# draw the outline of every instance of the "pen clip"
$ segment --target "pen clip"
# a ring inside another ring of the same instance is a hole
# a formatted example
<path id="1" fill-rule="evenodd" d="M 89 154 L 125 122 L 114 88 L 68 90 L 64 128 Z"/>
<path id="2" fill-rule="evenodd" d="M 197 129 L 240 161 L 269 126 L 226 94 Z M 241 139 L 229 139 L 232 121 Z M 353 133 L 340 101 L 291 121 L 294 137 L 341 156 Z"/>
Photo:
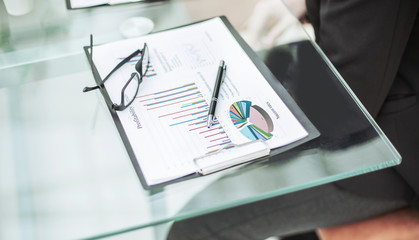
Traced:
<path id="1" fill-rule="evenodd" d="M 222 80 L 220 81 L 224 82 L 225 77 L 226 73 L 227 65 L 224 65 L 222 71 L 223 69 L 222 76 Z"/>

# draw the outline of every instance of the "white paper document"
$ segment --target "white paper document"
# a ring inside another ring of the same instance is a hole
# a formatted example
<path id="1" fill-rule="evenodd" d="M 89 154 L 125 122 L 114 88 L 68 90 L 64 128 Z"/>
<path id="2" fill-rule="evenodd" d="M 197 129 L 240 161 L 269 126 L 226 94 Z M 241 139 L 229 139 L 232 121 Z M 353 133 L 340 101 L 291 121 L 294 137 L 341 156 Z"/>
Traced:
<path id="1" fill-rule="evenodd" d="M 139 88 L 139 92 L 134 103 L 124 110 L 117 113 L 145 179 L 148 185 L 154 185 L 192 174 L 197 171 L 193 161 L 194 158 L 216 151 L 232 144 L 240 144 L 260 139 L 266 142 L 272 150 L 306 137 L 308 133 L 268 83 L 219 17 L 206 21 L 179 28 L 152 34 L 137 38 L 120 41 L 93 47 L 93 61 L 102 79 L 124 58 L 147 43 L 149 49 L 150 61 L 148 71 Z M 104 85 L 112 99 L 120 99 L 121 89 L 135 69 L 134 67 L 138 57 L 115 72 Z M 211 128 L 207 128 L 206 123 L 209 105 L 220 60 L 224 60 L 227 66 L 226 76 L 222 84 L 215 115 L 217 119 Z"/>

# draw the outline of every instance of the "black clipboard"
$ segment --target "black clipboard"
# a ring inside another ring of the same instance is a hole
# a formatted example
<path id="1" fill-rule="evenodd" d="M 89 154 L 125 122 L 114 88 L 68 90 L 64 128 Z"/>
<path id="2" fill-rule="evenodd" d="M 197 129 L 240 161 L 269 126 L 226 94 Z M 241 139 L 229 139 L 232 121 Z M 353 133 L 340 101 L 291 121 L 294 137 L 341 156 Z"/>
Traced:
<path id="1" fill-rule="evenodd" d="M 317 129 L 311 122 L 286 90 L 280 83 L 268 68 L 244 40 L 234 28 L 225 16 L 213 17 L 216 18 L 220 18 L 240 46 L 245 52 L 259 71 L 289 109 L 305 129 L 309 135 L 301 139 L 284 146 L 271 150 L 268 156 L 255 159 L 255 161 L 269 158 L 296 147 L 304 143 L 314 139 L 320 136 L 320 133 Z M 161 188 L 169 184 L 175 183 L 202 176 L 202 175 L 197 172 L 193 174 L 173 180 L 154 185 L 148 185 L 146 181 L 141 168 L 134 153 L 133 148 L 129 140 L 121 122 L 117 114 L 109 104 L 108 108 L 112 117 L 126 149 L 137 174 L 144 189 L 148 190 Z M 95 80 L 98 85 L 103 81 L 90 57 L 89 46 L 85 46 L 84 49 L 92 71 Z M 158 32 L 162 32 L 180 28 L 207 21 L 214 18 L 211 18 L 200 21 L 160 31 Z M 105 88 L 99 88 L 104 98 L 110 98 Z"/>
<path id="2" fill-rule="evenodd" d="M 131 1 L 128 0 L 128 1 L 120 3 L 113 5 L 107 3 L 91 5 L 91 6 L 80 7 L 76 7 L 73 5 L 72 4 L 72 0 L 65 0 L 67 9 L 69 10 L 73 10 L 86 9 L 99 7 L 110 6 L 122 5 L 131 4 L 146 4 L 158 2 L 163 2 L 168 0 L 147 0 Z"/>

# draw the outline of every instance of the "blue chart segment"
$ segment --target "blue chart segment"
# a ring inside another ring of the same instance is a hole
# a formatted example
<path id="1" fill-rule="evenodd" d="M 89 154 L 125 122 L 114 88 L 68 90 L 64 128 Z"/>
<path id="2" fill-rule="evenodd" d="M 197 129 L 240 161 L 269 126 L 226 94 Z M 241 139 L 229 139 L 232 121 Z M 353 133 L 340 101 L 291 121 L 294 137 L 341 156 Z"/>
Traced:
<path id="1" fill-rule="evenodd" d="M 241 134 L 242 134 L 247 138 L 251 140 L 256 140 L 260 139 L 265 140 L 272 138 L 273 124 L 272 120 L 265 110 L 260 107 L 256 105 L 252 105 L 252 101 L 239 101 L 234 103 L 230 107 L 230 117 L 232 121 L 236 128 L 240 130 Z"/>
<path id="2" fill-rule="evenodd" d="M 211 128 L 207 128 L 206 124 L 208 112 L 208 105 L 194 82 L 187 84 L 137 97 L 138 101 L 144 106 L 149 113 L 156 117 L 156 121 L 161 122 L 165 127 L 176 128 L 185 135 L 196 139 L 205 144 L 208 151 L 217 150 L 230 143 L 231 141 L 218 121 L 216 120 Z"/>

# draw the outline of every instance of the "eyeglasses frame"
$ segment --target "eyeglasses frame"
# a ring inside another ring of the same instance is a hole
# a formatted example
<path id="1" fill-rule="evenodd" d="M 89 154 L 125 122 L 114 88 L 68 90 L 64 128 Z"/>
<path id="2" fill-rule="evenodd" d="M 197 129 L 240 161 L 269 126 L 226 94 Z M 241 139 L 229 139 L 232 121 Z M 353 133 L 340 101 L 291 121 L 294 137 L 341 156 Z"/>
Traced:
<path id="1" fill-rule="evenodd" d="M 112 69 L 104 79 L 97 85 L 93 87 L 84 87 L 83 92 L 91 91 L 99 88 L 103 96 L 108 105 L 115 111 L 122 111 L 132 104 L 135 99 L 135 97 L 138 93 L 140 85 L 142 81 L 148 70 L 149 64 L 149 58 L 148 47 L 145 42 L 142 50 L 138 49 L 125 58 Z M 141 57 L 137 62 L 135 66 L 136 72 L 133 72 L 121 90 L 121 103 L 117 104 L 113 103 L 110 97 L 107 93 L 104 84 L 109 78 L 112 74 L 129 61 L 140 53 L 141 53 Z M 133 79 L 136 79 L 138 82 L 136 90 L 135 95 L 129 103 L 125 104 L 125 91 Z M 90 46 L 89 60 L 94 71 L 94 72 L 98 73 L 97 69 L 93 61 L 93 37 L 94 36 L 90 35 Z M 147 63 L 143 73 L 143 63 L 145 54 L 147 57 Z"/>

